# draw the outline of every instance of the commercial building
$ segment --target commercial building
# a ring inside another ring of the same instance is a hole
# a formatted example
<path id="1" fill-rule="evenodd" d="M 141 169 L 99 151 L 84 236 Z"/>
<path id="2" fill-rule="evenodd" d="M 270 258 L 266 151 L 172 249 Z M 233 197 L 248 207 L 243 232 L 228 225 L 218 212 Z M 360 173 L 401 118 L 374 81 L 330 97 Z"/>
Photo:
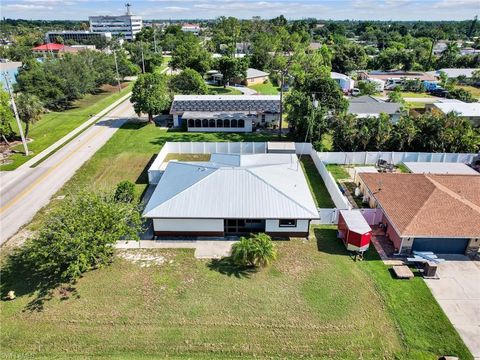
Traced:
<path id="1" fill-rule="evenodd" d="M 311 219 L 318 219 L 319 215 L 297 156 L 293 154 L 212 154 L 209 162 L 169 162 L 152 195 L 142 216 L 153 219 L 153 229 L 156 236 L 233 236 L 249 234 L 253 232 L 264 232 L 275 237 L 308 237 Z"/>
<path id="2" fill-rule="evenodd" d="M 360 187 L 366 201 L 373 207 L 381 208 L 384 215 L 382 221 L 387 236 L 392 242 L 397 253 L 408 254 L 412 251 L 430 251 L 441 254 L 460 254 L 475 255 L 480 249 L 480 176 L 472 175 L 403 174 L 397 173 L 359 173 L 361 183 Z"/>
<path id="3" fill-rule="evenodd" d="M 186 125 L 188 131 L 195 132 L 250 132 L 256 127 L 273 127 L 278 125 L 280 110 L 280 95 L 275 95 L 175 95 L 170 111 L 173 118 L 174 127 L 182 127 L 182 125 Z"/>
<path id="4" fill-rule="evenodd" d="M 90 31 L 96 33 L 111 33 L 112 36 L 118 37 L 122 37 L 127 40 L 134 40 L 137 33 L 140 32 L 143 26 L 142 17 L 130 14 L 130 5 L 126 4 L 127 8 L 127 12 L 125 15 L 115 16 L 93 16 L 89 17 L 90 27 Z"/>
<path id="5" fill-rule="evenodd" d="M 78 42 L 87 43 L 92 40 L 101 39 L 108 41 L 112 39 L 112 34 L 109 32 L 102 32 L 80 31 L 48 31 L 45 36 L 45 41 L 48 43 L 55 43 L 58 38 L 61 38 L 64 42 L 71 40 Z"/>

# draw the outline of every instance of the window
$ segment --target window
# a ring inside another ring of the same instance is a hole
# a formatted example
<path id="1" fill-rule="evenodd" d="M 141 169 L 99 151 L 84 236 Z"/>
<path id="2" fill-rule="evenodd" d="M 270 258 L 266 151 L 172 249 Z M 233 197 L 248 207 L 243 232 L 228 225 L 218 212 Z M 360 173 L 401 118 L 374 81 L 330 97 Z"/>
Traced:
<path id="1" fill-rule="evenodd" d="M 243 120 L 238 120 L 238 127 L 240 128 L 244 128 L 245 126 L 245 121 Z"/>
<path id="2" fill-rule="evenodd" d="M 209 127 L 211 128 L 215 128 L 216 123 L 215 119 L 210 119 L 209 122 Z"/>
<path id="3" fill-rule="evenodd" d="M 232 121 L 231 119 L 231 127 L 233 128 L 237 128 L 237 120 L 233 119 Z"/>
<path id="4" fill-rule="evenodd" d="M 207 128 L 209 125 L 208 119 L 203 119 L 202 122 L 202 126 L 203 128 Z"/>
<path id="5" fill-rule="evenodd" d="M 195 127 L 200 128 L 202 124 L 201 125 L 201 121 L 200 119 L 196 119 L 195 122 Z"/>
<path id="6" fill-rule="evenodd" d="M 226 128 L 230 128 L 230 120 L 224 120 L 224 127 Z"/>
<path id="7" fill-rule="evenodd" d="M 194 128 L 194 120 L 193 119 L 189 119 L 188 122 L 188 127 L 192 128 L 193 126 Z"/>
<path id="8" fill-rule="evenodd" d="M 297 225 L 297 220 L 293 219 L 280 219 L 279 222 L 279 227 L 296 227 Z"/>
<path id="9" fill-rule="evenodd" d="M 267 115 L 263 114 L 261 116 L 261 122 L 264 123 L 266 122 L 266 116 Z"/>

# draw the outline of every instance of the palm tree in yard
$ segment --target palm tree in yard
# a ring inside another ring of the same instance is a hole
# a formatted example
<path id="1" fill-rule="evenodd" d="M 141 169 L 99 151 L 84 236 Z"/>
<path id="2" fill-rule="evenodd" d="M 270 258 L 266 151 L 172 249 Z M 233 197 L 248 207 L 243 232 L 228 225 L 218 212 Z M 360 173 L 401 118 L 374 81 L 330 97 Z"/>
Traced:
<path id="1" fill-rule="evenodd" d="M 28 135 L 30 125 L 38 121 L 43 113 L 43 105 L 37 96 L 24 93 L 21 93 L 16 100 L 16 104 L 18 109 L 18 113 L 20 118 L 25 124 L 25 137 L 29 136 Z"/>
<path id="2" fill-rule="evenodd" d="M 236 264 L 244 266 L 258 266 L 263 267 L 268 265 L 277 258 L 277 250 L 275 245 L 269 236 L 263 233 L 253 235 L 249 238 L 242 237 L 239 242 L 234 244 L 232 250 L 232 259 Z"/>

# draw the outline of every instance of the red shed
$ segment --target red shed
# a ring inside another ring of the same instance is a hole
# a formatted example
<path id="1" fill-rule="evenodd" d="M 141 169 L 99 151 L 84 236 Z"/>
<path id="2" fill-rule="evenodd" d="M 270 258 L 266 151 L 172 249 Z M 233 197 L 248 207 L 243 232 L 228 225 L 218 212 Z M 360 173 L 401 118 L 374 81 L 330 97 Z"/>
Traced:
<path id="1" fill-rule="evenodd" d="M 353 251 L 358 251 L 362 252 L 367 250 L 369 246 L 371 238 L 371 229 L 367 222 L 360 211 L 350 210 L 340 210 L 338 225 L 339 236 L 343 241 L 348 250 Z"/>

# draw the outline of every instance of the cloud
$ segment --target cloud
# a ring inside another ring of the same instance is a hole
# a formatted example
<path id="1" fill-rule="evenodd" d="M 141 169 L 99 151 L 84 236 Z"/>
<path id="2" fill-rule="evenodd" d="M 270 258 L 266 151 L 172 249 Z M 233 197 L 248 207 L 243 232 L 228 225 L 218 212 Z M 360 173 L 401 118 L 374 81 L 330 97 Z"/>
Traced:
<path id="1" fill-rule="evenodd" d="M 5 10 L 53 10 L 52 6 L 39 5 L 31 4 L 6 4 L 1 7 Z"/>

